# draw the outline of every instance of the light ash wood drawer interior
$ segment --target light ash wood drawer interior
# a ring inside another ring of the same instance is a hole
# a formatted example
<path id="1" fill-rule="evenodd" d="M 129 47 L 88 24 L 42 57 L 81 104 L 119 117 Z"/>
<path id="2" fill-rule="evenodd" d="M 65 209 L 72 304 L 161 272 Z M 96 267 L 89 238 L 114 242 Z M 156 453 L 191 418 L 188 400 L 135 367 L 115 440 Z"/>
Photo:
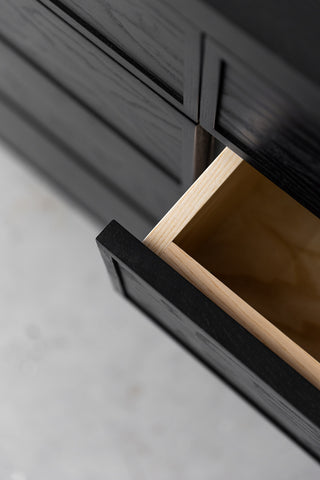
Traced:
<path id="1" fill-rule="evenodd" d="M 181 198 L 145 239 L 144 243 L 197 288 L 315 386 L 320 389 L 320 220 L 230 150 L 226 148 Z"/>

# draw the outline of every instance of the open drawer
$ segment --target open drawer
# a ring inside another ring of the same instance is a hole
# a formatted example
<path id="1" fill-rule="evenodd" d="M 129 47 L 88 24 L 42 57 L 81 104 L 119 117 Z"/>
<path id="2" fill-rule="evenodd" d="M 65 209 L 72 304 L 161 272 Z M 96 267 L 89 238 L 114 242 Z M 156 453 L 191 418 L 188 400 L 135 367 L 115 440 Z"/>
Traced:
<path id="1" fill-rule="evenodd" d="M 196 356 L 319 460 L 320 454 L 320 220 L 241 159 L 229 149 L 225 149 L 190 188 L 151 232 L 142 244 L 115 222 L 110 223 L 97 239 L 103 257 L 115 285 L 122 293 Z"/>

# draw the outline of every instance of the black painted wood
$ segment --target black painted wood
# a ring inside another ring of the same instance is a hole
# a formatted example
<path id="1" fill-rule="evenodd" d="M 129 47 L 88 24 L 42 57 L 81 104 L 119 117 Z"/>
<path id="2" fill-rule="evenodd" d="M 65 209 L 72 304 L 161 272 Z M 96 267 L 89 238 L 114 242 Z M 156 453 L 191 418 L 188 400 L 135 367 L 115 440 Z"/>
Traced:
<path id="1" fill-rule="evenodd" d="M 182 193 L 181 185 L 166 174 L 140 152 L 136 150 L 96 117 L 92 115 L 63 91 L 29 64 L 16 52 L 8 45 L 0 42 L 0 91 L 13 101 L 56 137 L 57 142 L 66 145 L 69 149 L 74 151 L 74 156 L 78 158 L 80 163 L 87 163 L 95 175 L 105 179 L 121 192 L 132 204 L 154 223 L 161 218 Z"/>
<path id="2" fill-rule="evenodd" d="M 17 105 L 0 92 L 0 137 L 8 143 L 15 149 L 32 165 L 42 172 L 57 186 L 68 193 L 69 197 L 75 200 L 83 206 L 97 218 L 101 225 L 115 217 L 142 239 L 153 226 L 153 222 L 140 211 L 135 208 L 128 199 L 124 196 L 108 182 L 100 177 L 95 176 L 90 168 L 79 162 L 79 158 L 74 156 L 74 152 L 62 145 L 58 146 L 56 140 L 47 129 L 37 122 Z"/>
<path id="3" fill-rule="evenodd" d="M 82 35 L 73 29 L 46 7 L 36 0 L 4 0 L 1 5 L 0 34 L 14 45 L 32 62 L 36 65 L 94 114 L 125 136 L 132 144 L 179 181 L 186 164 L 193 164 L 193 151 L 189 149 L 187 159 L 183 143 L 187 132 L 192 132 L 194 124 L 130 74 Z M 190 176 L 188 184 L 194 179 Z"/>
<path id="4" fill-rule="evenodd" d="M 88 2 L 84 0 L 41 0 L 71 24 L 126 67 L 179 109 L 183 111 L 196 122 L 198 113 L 198 101 L 200 70 L 200 31 L 173 9 L 170 2 L 151 0 L 92 0 Z"/>
<path id="5" fill-rule="evenodd" d="M 154 0 L 137 0 L 133 1 L 127 0 L 91 0 L 90 4 L 85 0 L 63 0 L 63 4 L 76 13 L 90 25 L 94 26 L 96 30 L 104 35 L 107 40 L 123 51 L 152 75 L 157 77 L 178 95 L 183 96 L 184 56 L 184 38 L 187 27 L 179 22 L 179 16 L 168 6 Z"/>
<path id="6" fill-rule="evenodd" d="M 290 65 L 294 66 L 299 71 L 313 80 L 316 84 L 320 84 L 320 67 L 319 62 L 315 61 L 315 51 L 319 48 L 320 40 L 319 20 L 320 14 L 320 3 L 316 0 L 306 0 L 302 2 L 298 0 L 269 0 L 263 3 L 252 0 L 242 0 L 240 5 L 239 0 L 205 0 L 205 3 L 233 24 L 250 36 L 252 40 L 263 45 Z"/>
<path id="7" fill-rule="evenodd" d="M 319 216 L 319 188 L 317 164 L 315 160 L 318 152 L 317 138 L 311 130 L 317 130 L 320 100 L 319 89 L 315 84 L 316 68 L 311 76 L 312 65 L 308 59 L 306 65 L 287 56 L 282 42 L 280 50 L 284 57 L 272 55 L 269 50 L 269 39 L 263 36 L 263 43 L 257 32 L 246 33 L 243 29 L 235 28 L 235 17 L 228 8 L 214 1 L 201 4 L 195 0 L 188 0 L 184 7 L 179 0 L 171 4 L 183 26 L 186 17 L 197 26 L 192 30 L 210 32 L 222 44 L 224 53 L 222 57 L 210 58 L 211 68 L 220 72 L 220 66 L 224 64 L 223 86 L 219 86 L 220 76 L 218 72 L 218 85 L 207 87 L 205 73 L 202 91 L 201 122 L 209 131 L 213 131 L 222 142 L 230 146 L 281 187 Z M 176 180 L 186 186 L 192 182 L 194 168 L 192 161 L 193 149 L 193 124 L 169 106 L 104 54 L 104 50 L 93 45 L 92 36 L 85 39 L 82 27 L 82 36 L 44 6 L 43 2 L 52 6 L 58 3 L 46 0 L 4 0 L 2 7 L 2 15 L 0 19 L 0 31 L 22 50 L 40 69 L 48 74 L 77 100 L 101 120 L 118 130 L 132 143 L 153 161 L 157 162 Z M 248 68 L 250 80 L 257 84 L 263 78 L 265 92 L 263 101 L 267 104 L 270 92 L 281 103 L 281 122 L 277 124 L 278 104 L 274 109 L 265 140 L 265 114 L 256 111 L 254 137 L 249 145 L 244 137 L 252 135 L 252 126 L 249 121 L 244 127 L 242 120 L 249 118 L 253 102 L 260 108 L 260 88 L 247 84 L 247 73 L 238 87 L 231 91 L 233 74 L 238 73 L 238 68 Z M 203 120 L 208 107 L 215 109 L 217 104 L 225 109 L 217 117 L 223 124 L 215 130 Z M 310 28 L 313 32 L 297 45 L 300 49 L 311 47 L 311 39 L 317 42 L 317 33 L 311 20 Z M 318 10 L 314 4 L 306 8 L 303 19 L 304 29 L 308 24 L 308 18 Z M 274 10 L 266 14 L 266 26 L 275 15 Z M 242 105 L 241 94 L 250 99 L 251 105 Z M 284 19 L 284 25 L 295 25 L 291 13 L 290 20 Z M 270 140 L 277 135 L 274 130 L 280 134 L 272 146 Z M 242 118 L 238 118 L 239 104 L 243 109 Z M 243 127 L 242 138 L 236 137 Z M 304 158 L 297 160 L 302 149 Z M 215 96 L 220 87 L 221 98 Z M 294 1 L 295 12 L 299 8 Z M 277 33 L 280 42 L 278 20 Z M 292 123 L 283 127 L 287 120 Z M 205 54 L 205 69 L 208 61 Z M 291 29 L 288 38 L 292 37 Z"/>
<path id="8" fill-rule="evenodd" d="M 317 115 L 300 105 L 295 98 L 289 96 L 285 90 L 280 90 L 257 74 L 254 69 L 247 67 L 207 39 L 206 43 L 201 106 L 201 124 L 210 132 L 236 151 L 262 173 L 314 213 L 320 217 L 320 101 Z"/>
<path id="9" fill-rule="evenodd" d="M 305 2 L 285 0 L 286 1 L 271 0 L 263 4 L 249 0 L 240 3 L 236 0 L 229 0 L 225 2 L 218 0 L 175 0 L 172 4 L 177 11 L 187 18 L 206 35 L 213 39 L 215 43 L 221 47 L 244 65 L 251 67 L 268 82 L 294 98 L 310 112 L 318 114 L 318 109 L 320 93 L 319 85 L 320 81 L 318 62 L 314 60 L 320 41 L 320 31 L 318 27 L 317 20 L 320 14 L 320 3 L 316 0 L 309 0 Z"/>
<path id="10" fill-rule="evenodd" d="M 97 238 L 98 245 L 116 288 L 129 300 L 141 309 L 176 340 L 205 364 L 319 461 L 320 457 L 320 392 L 301 376 L 218 307 L 124 229 L 116 222 L 111 222 Z"/>

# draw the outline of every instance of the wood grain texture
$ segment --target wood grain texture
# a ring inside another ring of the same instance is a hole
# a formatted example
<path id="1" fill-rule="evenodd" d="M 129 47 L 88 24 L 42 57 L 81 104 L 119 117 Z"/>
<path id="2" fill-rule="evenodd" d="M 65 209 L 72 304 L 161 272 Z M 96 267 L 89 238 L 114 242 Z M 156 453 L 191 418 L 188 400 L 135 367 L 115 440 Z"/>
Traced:
<path id="1" fill-rule="evenodd" d="M 320 361 L 320 284 L 318 278 L 320 266 L 320 220 L 244 161 L 193 218 L 173 242 L 178 245 L 194 259 L 285 333 Z"/>
<path id="2" fill-rule="evenodd" d="M 320 366 L 319 362 L 320 338 L 319 314 L 320 310 L 320 291 L 317 279 L 320 251 L 320 225 L 318 219 L 247 164 L 226 148 L 213 163 L 174 206 L 145 239 L 144 243 L 226 312 L 316 386 L 320 389 Z"/>
<path id="3" fill-rule="evenodd" d="M 103 258 L 111 258 L 116 262 L 118 274 L 125 297 L 139 307 L 154 321 L 217 374 L 318 460 L 320 460 L 320 392 L 282 360 L 169 266 L 115 222 L 111 222 L 97 239 Z"/>
<path id="4" fill-rule="evenodd" d="M 52 133 L 61 142 L 74 151 L 75 155 L 79 157 L 79 162 L 86 163 L 91 167 L 96 175 L 106 179 L 122 192 L 124 196 L 154 222 L 158 220 L 179 197 L 181 193 L 181 186 L 152 163 L 141 152 L 137 151 L 104 123 L 91 114 L 29 64 L 23 58 L 7 45 L 0 43 L 0 91 L 10 98 Z"/>
<path id="5" fill-rule="evenodd" d="M 153 0 L 92 0 L 88 2 L 84 0 L 63 0 L 63 4 L 93 27 L 118 49 L 128 56 L 151 76 L 156 77 L 169 88 L 174 90 L 178 96 L 183 96 L 184 74 L 185 40 L 189 25 L 167 4 Z"/>
<path id="6" fill-rule="evenodd" d="M 205 0 L 209 6 L 249 35 L 254 41 L 263 45 L 276 55 L 282 58 L 288 65 L 294 65 L 296 69 L 311 79 L 316 84 L 320 84 L 320 67 L 319 62 L 315 62 L 314 49 L 319 47 L 320 41 L 320 34 L 318 21 L 320 14 L 320 3 L 316 0 L 309 0 L 302 2 L 298 0 L 270 0 L 263 6 L 254 0 L 242 0 L 240 9 L 238 0 Z"/>
<path id="7" fill-rule="evenodd" d="M 318 216 L 320 216 L 320 139 L 319 135 L 320 121 L 320 101 L 318 101 L 318 109 L 316 114 L 298 103 L 299 98 L 289 97 L 284 84 L 281 91 L 256 74 L 254 65 L 249 68 L 217 48 L 210 39 L 206 44 L 200 120 L 202 125 L 238 153 L 262 173 Z M 220 75 L 216 73 L 220 68 Z"/>
<path id="8" fill-rule="evenodd" d="M 229 149 L 224 149 L 223 151 L 206 170 L 204 174 L 197 179 L 188 190 L 160 221 L 148 235 L 144 240 L 144 244 L 150 248 L 159 256 L 190 221 L 194 216 L 235 170 L 243 160 Z"/>
<path id="9" fill-rule="evenodd" d="M 310 115 L 296 104 L 294 100 L 287 97 L 285 92 L 279 93 L 256 78 L 248 72 L 243 73 L 226 66 L 220 93 L 220 101 L 215 128 L 225 136 L 229 138 L 246 153 L 253 157 L 252 163 L 267 173 L 271 180 L 276 179 L 281 182 L 281 188 L 296 196 L 305 203 L 307 207 L 319 215 L 320 199 L 315 192 L 320 193 L 320 118 Z"/>
<path id="10" fill-rule="evenodd" d="M 60 18 L 36 0 L 5 0 L 1 6 L 0 35 L 8 39 L 35 64 L 49 75 L 94 114 L 125 136 L 128 140 L 179 181 L 182 173 L 182 157 L 184 130 L 190 127 L 191 122 L 130 74 L 102 51 L 60 19 Z M 193 152 L 190 151 L 190 162 L 193 162 Z"/>
<path id="11" fill-rule="evenodd" d="M 150 229 L 153 225 L 151 220 L 138 210 L 109 183 L 92 174 L 92 170 L 79 163 L 78 157 L 74 157 L 70 150 L 57 145 L 56 141 L 42 125 L 37 123 L 18 106 L 3 96 L 0 91 L 0 136 L 15 149 L 34 166 L 47 176 L 57 186 L 62 190 L 68 193 L 69 198 L 74 199 L 94 215 L 101 225 L 113 218 L 117 218 L 141 239 Z"/>
<path id="12" fill-rule="evenodd" d="M 276 326 L 267 319 L 240 296 L 238 295 L 221 280 L 196 261 L 175 243 L 171 243 L 161 255 L 162 259 L 171 266 L 179 273 L 217 305 L 275 353 L 316 387 L 320 390 L 320 363 L 288 335 L 281 331 L 281 322 Z M 316 329 L 315 350 L 320 349 L 318 332 Z M 294 319 L 290 317 L 289 311 L 287 321 L 294 323 Z"/>
<path id="13" fill-rule="evenodd" d="M 250 9 L 244 9 L 236 0 L 223 3 L 218 0 L 208 0 L 204 1 L 194 0 L 174 0 L 174 7 L 187 18 L 192 19 L 192 23 L 197 27 L 227 54 L 243 65 L 253 70 L 278 90 L 283 91 L 313 114 L 318 115 L 320 98 L 320 88 L 319 63 L 315 61 L 314 54 L 315 50 L 319 44 L 319 31 L 317 20 L 320 8 L 318 0 L 311 0 L 303 3 L 298 0 L 281 2 L 281 7 L 277 0 L 272 0 L 261 8 L 261 3 L 252 1 Z M 296 50 L 300 51 L 302 55 L 295 54 Z M 290 52 L 290 60 L 285 52 Z M 243 3 L 248 6 L 250 0 Z M 286 12 L 281 16 L 279 12 Z"/>
<path id="14" fill-rule="evenodd" d="M 195 27 L 180 14 L 174 11 L 171 5 L 164 1 L 158 3 L 152 15 L 148 15 L 148 8 L 141 8 L 141 17 L 137 20 L 135 16 L 140 10 L 141 5 L 136 2 L 136 9 L 132 8 L 132 13 L 134 18 L 124 15 L 117 25 L 115 16 L 108 16 L 107 21 L 100 25 L 97 16 L 106 16 L 106 11 L 100 0 L 96 0 L 83 8 L 78 3 L 74 6 L 68 5 L 62 0 L 38 0 L 108 55 L 113 58 L 127 70 L 146 84 L 154 91 L 180 111 L 184 113 L 191 119 L 198 122 L 201 50 L 202 46 L 200 29 Z M 181 95 L 167 83 L 152 71 L 152 66 L 145 67 L 150 61 L 149 56 L 155 54 L 154 61 L 162 67 L 164 63 L 168 69 L 170 62 L 167 57 L 166 46 L 167 40 L 162 43 L 163 39 L 151 39 L 146 45 L 133 47 L 134 52 L 137 48 L 137 58 L 141 57 L 140 60 L 135 60 L 135 55 L 131 56 L 125 48 L 125 43 L 129 42 L 128 50 L 132 50 L 131 43 L 140 43 L 133 39 L 130 43 L 127 36 L 131 34 L 126 31 L 127 24 L 134 24 L 135 28 L 140 21 L 142 32 L 136 35 L 140 39 L 144 36 L 150 35 L 150 22 L 154 21 L 154 17 L 163 19 L 164 25 L 158 21 L 156 29 L 164 31 L 169 17 L 171 27 L 174 28 L 174 24 L 178 21 L 178 29 L 183 38 L 183 50 L 182 54 L 183 60 L 182 86 Z M 118 40 L 110 41 L 105 25 L 111 21 L 120 32 Z M 151 43 L 156 44 L 157 41 L 162 41 L 155 48 L 156 54 L 151 47 L 151 52 L 147 51 L 147 46 Z M 100 12 L 91 20 L 91 16 L 95 14 L 96 10 Z M 134 5 L 132 1 L 127 11 Z M 165 60 L 157 57 L 165 56 Z M 95 8 L 92 7 L 96 1 Z M 148 7 L 151 2 L 147 2 Z M 118 12 L 121 16 L 123 12 Z"/>

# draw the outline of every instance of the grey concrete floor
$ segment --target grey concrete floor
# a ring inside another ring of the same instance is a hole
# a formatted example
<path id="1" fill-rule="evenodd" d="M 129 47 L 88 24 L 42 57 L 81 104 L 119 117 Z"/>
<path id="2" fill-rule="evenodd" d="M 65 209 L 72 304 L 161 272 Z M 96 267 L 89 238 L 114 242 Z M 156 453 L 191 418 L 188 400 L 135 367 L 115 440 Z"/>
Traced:
<path id="1" fill-rule="evenodd" d="M 1 214 L 0 247 L 1 264 L 0 277 L 0 480 L 222 480 L 319 479 L 320 468 L 303 452 L 176 345 L 112 290 L 97 251 L 94 239 L 100 228 L 74 206 L 70 204 L 4 146 L 0 143 L 0 210 Z"/>

